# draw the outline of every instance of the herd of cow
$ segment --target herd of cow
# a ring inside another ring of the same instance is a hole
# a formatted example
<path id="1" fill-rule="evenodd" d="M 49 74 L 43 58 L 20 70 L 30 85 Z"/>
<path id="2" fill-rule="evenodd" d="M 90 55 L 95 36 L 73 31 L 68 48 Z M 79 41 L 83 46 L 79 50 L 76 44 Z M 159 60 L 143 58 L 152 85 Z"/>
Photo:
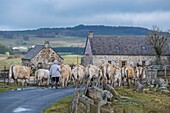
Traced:
<path id="1" fill-rule="evenodd" d="M 97 85 L 104 84 L 109 84 L 113 86 L 117 85 L 120 86 L 129 83 L 133 83 L 136 81 L 134 80 L 145 79 L 146 77 L 146 68 L 141 66 L 138 66 L 134 67 L 128 66 L 120 67 L 114 66 L 108 63 L 105 63 L 99 66 L 92 65 L 90 64 L 85 67 L 82 65 L 76 65 L 72 66 L 68 65 L 63 65 L 65 64 L 60 65 L 61 67 L 61 72 L 60 80 L 59 80 L 62 87 L 66 87 L 67 86 L 69 82 L 75 84 L 73 85 L 84 84 L 85 82 L 86 86 L 93 84 Z M 33 72 L 31 68 L 32 67 L 28 67 L 19 65 L 12 65 L 9 70 L 9 84 L 11 79 L 12 79 L 17 83 L 19 78 L 22 82 L 22 85 L 24 85 L 30 81 L 30 76 L 32 76 Z M 50 83 L 50 79 L 49 70 L 47 69 L 38 69 L 33 73 L 35 74 L 34 78 L 34 82 L 38 85 L 49 85 Z"/>

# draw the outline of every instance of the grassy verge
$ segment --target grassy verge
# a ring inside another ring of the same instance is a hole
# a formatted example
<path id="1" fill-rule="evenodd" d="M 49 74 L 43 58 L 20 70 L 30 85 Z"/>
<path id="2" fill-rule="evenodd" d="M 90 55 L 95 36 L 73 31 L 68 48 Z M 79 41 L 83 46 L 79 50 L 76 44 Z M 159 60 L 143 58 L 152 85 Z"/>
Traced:
<path id="1" fill-rule="evenodd" d="M 126 96 L 130 98 L 122 99 L 119 101 L 113 101 L 109 106 L 107 105 L 103 107 L 107 109 L 113 108 L 114 109 L 114 113 L 131 113 L 129 112 L 138 113 L 169 113 L 170 109 L 170 93 L 165 94 L 157 92 L 140 93 L 133 91 L 133 88 L 129 88 L 129 89 L 125 87 L 120 87 L 122 88 L 116 88 L 116 89 L 122 96 Z M 48 108 L 46 109 L 44 113 L 69 113 L 69 109 L 71 101 L 71 97 L 67 97 L 57 102 Z M 101 113 L 105 113 L 104 111 Z"/>
<path id="2" fill-rule="evenodd" d="M 0 83 L 0 93 L 6 91 L 14 89 L 15 89 L 19 86 L 12 85 L 8 86 L 10 85 L 5 85 L 2 83 Z"/>
<path id="3" fill-rule="evenodd" d="M 67 97 L 50 106 L 49 108 L 45 109 L 44 113 L 69 113 L 70 104 L 72 97 L 73 96 L 68 96 L 70 97 Z"/>

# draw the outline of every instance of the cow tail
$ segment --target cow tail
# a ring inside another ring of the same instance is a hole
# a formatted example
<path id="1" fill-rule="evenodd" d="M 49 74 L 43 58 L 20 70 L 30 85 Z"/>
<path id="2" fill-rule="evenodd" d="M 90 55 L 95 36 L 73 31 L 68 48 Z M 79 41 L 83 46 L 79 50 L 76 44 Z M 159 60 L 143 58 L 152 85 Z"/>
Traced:
<path id="1" fill-rule="evenodd" d="M 10 79 L 13 78 L 14 80 L 14 74 L 13 69 L 14 65 L 12 65 L 9 70 L 8 83 L 9 85 L 10 83 Z"/>

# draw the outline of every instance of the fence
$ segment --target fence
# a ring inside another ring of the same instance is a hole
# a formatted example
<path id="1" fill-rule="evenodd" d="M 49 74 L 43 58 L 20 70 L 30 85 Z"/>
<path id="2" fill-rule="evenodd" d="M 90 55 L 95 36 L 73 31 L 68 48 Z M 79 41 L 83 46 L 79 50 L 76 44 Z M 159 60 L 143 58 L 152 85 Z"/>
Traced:
<path id="1" fill-rule="evenodd" d="M 0 78 L 1 82 L 3 78 L 3 81 L 4 85 L 6 82 L 7 77 L 8 78 L 9 73 L 9 69 L 11 65 L 18 64 L 22 64 L 19 62 L 12 62 L 8 63 L 6 62 L 2 64 L 1 62 L 0 67 Z"/>
<path id="2" fill-rule="evenodd" d="M 147 69 L 147 73 L 150 77 L 155 78 L 156 77 L 164 79 L 170 81 L 170 67 L 169 69 L 170 66 L 168 65 L 164 65 L 166 66 L 162 66 L 164 67 L 160 69 Z"/>

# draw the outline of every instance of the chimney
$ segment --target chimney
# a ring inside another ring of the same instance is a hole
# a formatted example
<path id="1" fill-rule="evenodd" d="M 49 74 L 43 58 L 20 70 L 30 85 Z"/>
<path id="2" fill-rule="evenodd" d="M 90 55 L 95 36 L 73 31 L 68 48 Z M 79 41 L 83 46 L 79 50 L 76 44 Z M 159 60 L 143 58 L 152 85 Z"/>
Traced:
<path id="1" fill-rule="evenodd" d="M 45 45 L 46 48 L 48 48 L 50 44 L 49 41 L 45 41 L 44 45 Z"/>
<path id="2" fill-rule="evenodd" d="M 94 36 L 92 31 L 89 31 L 88 34 L 88 38 L 91 38 L 91 40 Z"/>

